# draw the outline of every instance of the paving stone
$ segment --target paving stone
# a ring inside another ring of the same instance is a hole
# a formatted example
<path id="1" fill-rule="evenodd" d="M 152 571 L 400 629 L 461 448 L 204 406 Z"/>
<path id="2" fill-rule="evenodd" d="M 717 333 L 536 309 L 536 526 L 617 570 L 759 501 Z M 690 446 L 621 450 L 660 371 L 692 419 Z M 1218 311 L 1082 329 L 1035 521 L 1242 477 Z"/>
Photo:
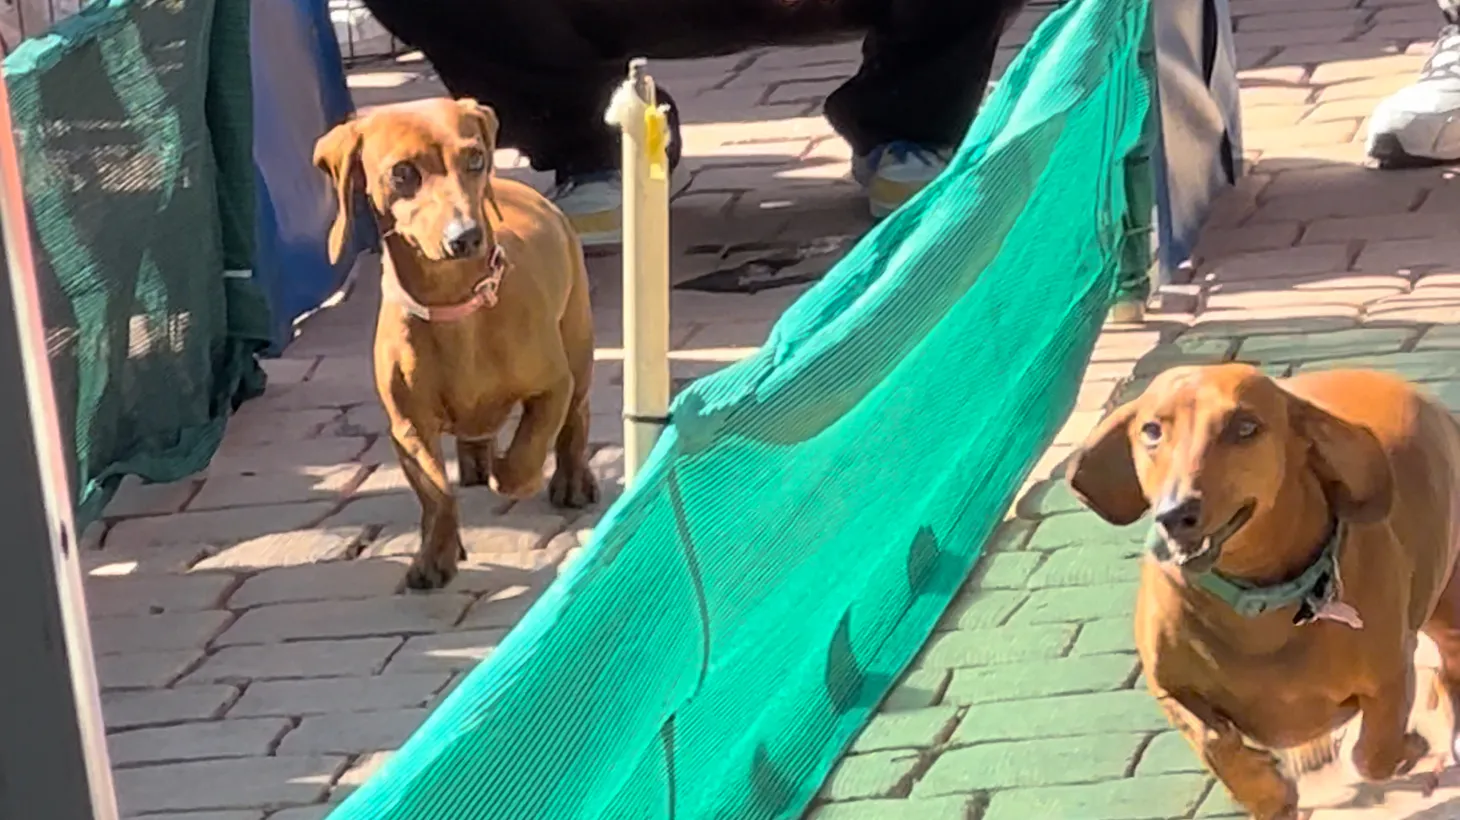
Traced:
<path id="1" fill-rule="evenodd" d="M 97 655 L 193 649 L 203 648 L 231 622 L 233 617 L 231 613 L 219 611 L 210 611 L 96 618 L 91 623 L 92 643 Z"/>
<path id="2" fill-rule="evenodd" d="M 263 810 L 249 810 L 245 811 L 190 811 L 184 814 L 167 813 L 163 814 L 139 814 L 136 820 L 263 820 L 264 815 Z"/>
<path id="3" fill-rule="evenodd" d="M 262 644 L 296 640 L 365 637 L 431 633 L 448 628 L 457 623 L 472 601 L 468 596 L 437 592 L 427 595 L 402 595 L 366 600 L 276 604 L 248 610 L 228 629 L 216 639 L 216 645 Z"/>
<path id="4" fill-rule="evenodd" d="M 1133 619 L 1129 618 L 1115 618 L 1091 621 L 1082 625 L 1079 636 L 1070 652 L 1071 656 L 1080 656 L 1113 653 L 1127 653 L 1135 651 Z"/>
<path id="5" fill-rule="evenodd" d="M 1303 334 L 1277 334 L 1251 337 L 1243 341 L 1237 355 L 1243 360 L 1270 361 L 1306 361 L 1348 356 L 1369 355 L 1398 352 L 1403 345 L 1418 333 L 1414 328 L 1357 328 L 1323 333 Z"/>
<path id="6" fill-rule="evenodd" d="M 134 475 L 128 475 L 122 481 L 118 489 L 106 506 L 103 515 L 110 518 L 144 515 L 164 515 L 179 512 L 197 490 L 198 482 L 194 479 L 165 483 L 146 483 Z"/>
<path id="7" fill-rule="evenodd" d="M 401 590 L 409 564 L 403 561 L 382 559 L 324 563 L 268 569 L 251 577 L 227 599 L 229 606 L 236 609 L 269 604 L 380 597 L 393 595 Z"/>
<path id="8" fill-rule="evenodd" d="M 390 674 L 417 672 L 451 672 L 471 670 L 492 653 L 507 633 L 508 629 L 487 629 L 414 637 L 409 639 L 385 669 Z"/>
<path id="9" fill-rule="evenodd" d="M 215 475 L 207 479 L 203 487 L 187 506 L 190 511 L 239 507 L 272 505 L 310 501 L 326 501 L 335 503 L 362 478 L 366 469 L 363 464 L 350 464 L 301 468 L 297 471 L 286 474 Z"/>
<path id="10" fill-rule="evenodd" d="M 276 741 L 292 728 L 292 721 L 281 718 L 233 720 L 186 723 L 174 726 L 135 729 L 108 735 L 108 747 L 112 764 L 116 766 L 216 758 L 243 758 L 269 755 Z"/>
<path id="11" fill-rule="evenodd" d="M 366 783 L 372 776 L 378 772 L 393 755 L 393 751 L 381 751 L 366 755 L 346 771 L 332 789 L 330 795 L 331 801 L 342 801 Z"/>
<path id="12" fill-rule="evenodd" d="M 523 586 L 513 586 L 495 593 L 487 595 L 473 605 L 460 624 L 462 629 L 509 628 L 519 622 L 541 593 L 542 589 Z"/>
<path id="13" fill-rule="evenodd" d="M 220 607 L 226 595 L 238 582 L 233 576 L 223 574 L 201 575 L 187 577 L 131 575 L 115 576 L 90 576 L 86 579 L 85 588 L 88 615 L 92 618 L 126 615 L 138 615 L 203 611 Z"/>
<path id="14" fill-rule="evenodd" d="M 326 516 L 334 508 L 331 502 L 308 503 L 181 513 L 166 516 L 131 519 L 120 521 L 107 533 L 105 548 L 130 548 L 165 545 L 233 544 L 280 533 L 303 529 Z"/>
<path id="15" fill-rule="evenodd" d="M 971 707 L 952 736 L 951 744 L 964 745 L 1003 740 L 1015 740 L 1127 732 L 1154 732 L 1168 729 L 1169 725 L 1154 699 L 1147 692 L 1126 690 L 1054 697 L 1034 700 L 987 703 Z"/>
<path id="16" fill-rule="evenodd" d="M 181 573 L 212 553 L 212 549 L 206 545 L 197 544 L 125 549 L 119 548 L 81 552 L 82 567 L 87 576 L 98 577 L 156 576 Z"/>
<path id="17" fill-rule="evenodd" d="M 1140 664 L 1133 655 L 1109 654 L 1024 662 L 954 670 L 942 702 L 955 706 L 1119 690 L 1125 688 Z"/>
<path id="18" fill-rule="evenodd" d="M 260 681 L 252 683 L 244 694 L 229 711 L 230 718 L 265 716 L 297 716 L 341 712 L 360 712 L 423 707 L 451 681 L 450 673 L 419 673 L 363 677 Z"/>
<path id="19" fill-rule="evenodd" d="M 926 646 L 918 663 L 919 668 L 953 668 L 982 666 L 1058 657 L 1071 648 L 1078 626 L 1070 624 L 1009 627 L 987 630 L 946 632 L 937 636 Z"/>
<path id="20" fill-rule="evenodd" d="M 1064 548 L 1051 553 L 1048 558 L 1028 579 L 1027 586 L 1031 588 L 1088 586 L 1114 584 L 1138 580 L 1142 558 L 1106 553 L 1095 553 L 1077 548 Z"/>
<path id="21" fill-rule="evenodd" d="M 194 570 L 220 570 L 229 569 L 250 570 L 273 567 L 292 567 L 344 559 L 354 552 L 366 539 L 366 528 L 357 526 L 320 526 L 274 533 L 250 539 L 223 549 L 195 565 Z"/>
<path id="22" fill-rule="evenodd" d="M 1018 609 L 1028 596 L 1027 592 L 1020 591 L 975 589 L 963 592 L 946 613 L 939 626 L 945 629 L 985 629 L 1000 626 Z"/>
<path id="23" fill-rule="evenodd" d="M 230 421 L 225 438 L 225 444 L 230 450 L 290 442 L 299 442 L 317 437 L 328 428 L 337 426 L 343 413 L 336 409 L 313 409 L 242 415 L 236 415 Z M 282 360 L 263 360 L 268 361 L 286 361 Z"/>
<path id="24" fill-rule="evenodd" d="M 204 685 L 131 692 L 111 692 L 103 694 L 101 700 L 106 727 L 110 730 L 116 730 L 189 721 L 207 720 L 219 717 L 238 695 L 238 688 L 225 685 Z"/>
<path id="25" fill-rule="evenodd" d="M 1416 268 L 1439 267 L 1453 270 L 1456 258 L 1460 258 L 1460 242 L 1452 238 L 1442 239 L 1431 238 L 1378 241 L 1368 243 L 1356 262 L 1355 270 L 1383 273 L 1411 270 Z"/>
<path id="26" fill-rule="evenodd" d="M 1049 786 L 1001 791 L 993 796 L 982 820 L 1096 820 L 1165 820 L 1189 815 L 1201 801 L 1209 781 L 1203 776 L 1189 774 L 1115 780 L 1097 784 Z"/>
<path id="27" fill-rule="evenodd" d="M 844 758 L 831 773 L 823 787 L 822 794 L 827 800 L 840 801 L 885 797 L 890 796 L 913 772 L 919 763 L 920 755 L 915 751 L 886 751 L 860 755 L 851 755 Z"/>
<path id="28" fill-rule="evenodd" d="M 1157 735 L 1150 743 L 1142 754 L 1140 762 L 1135 771 L 1136 776 L 1149 776 L 1182 773 L 1201 773 L 1205 771 L 1196 754 L 1181 734 L 1175 731 L 1168 731 Z"/>
<path id="29" fill-rule="evenodd" d="M 1134 615 L 1137 587 L 1134 582 L 1093 586 L 1067 587 L 1040 589 L 1032 593 L 1028 601 L 1010 619 L 1011 625 L 1026 625 L 1082 621 Z"/>
<path id="30" fill-rule="evenodd" d="M 1034 524 L 1029 521 L 1018 519 L 1003 521 L 990 536 L 984 548 L 986 554 L 1000 553 L 1025 549 L 1026 544 L 1034 530 Z"/>
<path id="31" fill-rule="evenodd" d="M 426 708 L 386 711 L 339 713 L 305 717 L 296 729 L 287 735 L 279 747 L 279 753 L 301 755 L 329 753 L 355 754 L 399 748 L 430 713 Z"/>
<path id="32" fill-rule="evenodd" d="M 1030 488 L 1020 499 L 1017 505 L 1017 513 L 1022 519 L 1038 519 L 1058 514 L 1081 511 L 1085 509 L 1070 489 L 1068 482 L 1063 479 L 1040 481 Z"/>
<path id="33" fill-rule="evenodd" d="M 943 742 L 952 730 L 957 720 L 957 708 L 948 706 L 881 714 L 873 717 L 858 737 L 851 748 L 853 753 L 862 753 L 900 749 L 926 749 Z"/>
<path id="34" fill-rule="evenodd" d="M 142 652 L 113 655 L 99 655 L 94 659 L 100 686 L 105 690 L 118 690 L 166 687 L 205 656 L 201 649 L 166 652 Z"/>
<path id="35" fill-rule="evenodd" d="M 827 804 L 815 809 L 806 820 L 968 820 L 972 815 L 973 796 L 954 796 L 934 799 L 879 799 Z"/>
<path id="36" fill-rule="evenodd" d="M 1460 380 L 1460 358 L 1451 350 L 1421 350 L 1413 352 L 1382 355 L 1345 357 L 1306 362 L 1298 366 L 1297 371 L 1302 373 L 1340 369 L 1374 369 L 1392 372 L 1408 380 L 1423 382 L 1429 381 Z"/>
<path id="37" fill-rule="evenodd" d="M 883 713 L 921 709 L 936 705 L 939 701 L 950 676 L 949 670 L 924 670 L 912 669 L 907 672 L 893 689 L 884 699 L 879 708 Z"/>
<path id="38" fill-rule="evenodd" d="M 118 770 L 114 774 L 119 803 L 125 814 L 259 807 L 266 809 L 289 807 L 317 802 L 323 799 L 331 782 L 346 768 L 347 759 L 343 757 L 260 757 L 179 763 Z"/>
<path id="39" fill-rule="evenodd" d="M 1080 783 L 1120 779 L 1135 762 L 1146 739 L 1145 734 L 1114 733 L 1105 735 L 1027 741 L 988 743 L 966 748 L 948 750 L 941 754 L 913 788 L 912 795 L 919 797 L 932 797 L 988 790 Z"/>
<path id="40" fill-rule="evenodd" d="M 1266 277 L 1274 271 L 1281 271 L 1291 276 L 1342 271 L 1348 269 L 1348 252 L 1346 244 L 1310 245 L 1278 250 L 1238 254 L 1227 258 L 1215 266 L 1211 273 L 1216 280 L 1224 281 Z M 1310 213 L 1301 215 L 1286 213 L 1289 208 L 1285 200 L 1283 213 L 1269 208 L 1268 221 L 1274 221 L 1327 216 L 1346 216 L 1350 213 Z"/>
<path id="41" fill-rule="evenodd" d="M 1050 550 L 1074 546 L 1079 547 L 1080 551 L 1092 553 L 1097 550 L 1118 556 L 1138 556 L 1143 553 L 1146 539 L 1151 525 L 1145 518 L 1127 527 L 1114 527 L 1090 511 L 1054 516 L 1041 520 L 1027 547 L 1036 550 Z"/>
<path id="42" fill-rule="evenodd" d="M 209 465 L 208 476 L 260 474 L 296 474 L 301 470 L 315 468 L 332 468 L 354 462 L 366 447 L 366 438 L 326 437 L 302 441 L 283 442 L 271 445 L 230 447 L 222 448 Z"/>
<path id="43" fill-rule="evenodd" d="M 1011 589 L 1023 589 L 1036 568 L 1043 561 L 1043 556 L 1034 552 L 994 552 L 980 557 L 976 566 L 970 586 L 975 589 L 984 590 Z"/>
<path id="44" fill-rule="evenodd" d="M 269 816 L 268 820 L 326 820 L 332 811 L 337 808 L 338 804 L 310 806 L 287 809 L 283 811 Z"/>
<path id="45" fill-rule="evenodd" d="M 311 641 L 251 646 L 225 647 L 212 655 L 187 677 L 188 683 L 230 682 L 257 679 L 276 679 L 371 675 L 379 673 L 404 642 L 400 637 L 381 637 L 351 640 Z"/>

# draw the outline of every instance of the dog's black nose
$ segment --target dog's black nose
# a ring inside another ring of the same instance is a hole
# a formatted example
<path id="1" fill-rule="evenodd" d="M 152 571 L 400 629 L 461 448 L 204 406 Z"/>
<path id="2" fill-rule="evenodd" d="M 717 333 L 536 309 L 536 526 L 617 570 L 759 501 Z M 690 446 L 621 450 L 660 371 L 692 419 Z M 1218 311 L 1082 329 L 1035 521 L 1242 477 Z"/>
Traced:
<path id="1" fill-rule="evenodd" d="M 482 249 L 484 238 L 484 233 L 481 227 L 473 220 L 452 220 L 445 228 L 443 237 L 445 249 L 451 257 L 464 257 L 473 255 Z"/>
<path id="2" fill-rule="evenodd" d="M 1198 535 L 1202 508 L 1200 497 L 1195 496 L 1187 496 L 1183 498 L 1172 498 L 1157 509 L 1154 516 L 1155 520 L 1169 538 L 1179 541 L 1186 541 Z"/>

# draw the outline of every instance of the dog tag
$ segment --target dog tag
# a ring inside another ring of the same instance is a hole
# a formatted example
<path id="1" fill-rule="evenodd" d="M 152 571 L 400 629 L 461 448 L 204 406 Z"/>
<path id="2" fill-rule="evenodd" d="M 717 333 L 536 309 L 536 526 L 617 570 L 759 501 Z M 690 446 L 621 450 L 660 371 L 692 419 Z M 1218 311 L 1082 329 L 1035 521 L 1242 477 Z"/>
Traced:
<path id="1" fill-rule="evenodd" d="M 1335 621 L 1356 630 L 1363 628 L 1363 622 L 1358 612 L 1354 607 L 1344 602 L 1335 600 L 1327 603 L 1320 607 L 1315 614 L 1314 618 Z"/>

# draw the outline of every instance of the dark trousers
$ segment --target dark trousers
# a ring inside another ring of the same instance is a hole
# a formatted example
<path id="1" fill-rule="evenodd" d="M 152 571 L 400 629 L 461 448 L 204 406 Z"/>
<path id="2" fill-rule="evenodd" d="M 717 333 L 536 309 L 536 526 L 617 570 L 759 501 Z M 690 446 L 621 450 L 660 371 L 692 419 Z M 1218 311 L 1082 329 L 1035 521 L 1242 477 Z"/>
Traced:
<path id="1" fill-rule="evenodd" d="M 616 169 L 619 161 L 618 135 L 602 116 L 632 57 L 667 59 L 719 56 L 758 46 L 824 43 L 864 35 L 863 58 L 858 72 L 828 97 L 824 114 L 859 155 L 889 141 L 907 140 L 939 147 L 957 145 L 970 124 L 989 80 L 998 39 L 1025 0 L 365 0 L 370 11 L 394 36 L 425 54 L 453 96 L 475 98 L 496 108 L 502 124 L 500 143 L 529 155 L 534 167 L 564 176 Z M 678 135 L 670 145 L 671 160 L 677 162 Z"/>

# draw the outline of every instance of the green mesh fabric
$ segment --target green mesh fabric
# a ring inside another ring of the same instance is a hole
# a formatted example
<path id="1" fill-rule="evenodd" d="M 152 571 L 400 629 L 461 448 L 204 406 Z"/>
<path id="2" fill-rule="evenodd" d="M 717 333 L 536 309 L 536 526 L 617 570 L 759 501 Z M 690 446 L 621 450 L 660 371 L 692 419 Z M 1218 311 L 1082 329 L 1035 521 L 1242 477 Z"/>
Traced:
<path id="1" fill-rule="evenodd" d="M 781 318 L 758 355 L 687 388 L 672 407 L 673 421 L 636 484 L 605 516 L 583 556 L 555 583 L 488 661 L 473 671 L 375 777 L 330 815 L 331 820 L 626 820 L 795 818 L 938 621 L 1031 468 L 1068 414 L 1133 240 L 1127 186 L 1147 129 L 1149 69 L 1139 61 L 1148 0 L 1080 0 L 1050 17 L 1006 74 L 944 176 L 873 231 Z"/>
<path id="2" fill-rule="evenodd" d="M 25 42 L 3 62 L 30 215 L 55 385 L 81 527 L 97 516 L 122 476 L 132 472 L 155 482 L 179 479 L 207 465 L 235 403 L 262 390 L 263 376 L 253 355 L 266 331 L 266 309 L 247 278 L 224 278 L 225 267 L 249 268 L 252 257 L 253 168 L 251 158 L 247 0 L 99 0 L 43 36 Z M 221 201 L 232 202 L 225 225 Z"/>

